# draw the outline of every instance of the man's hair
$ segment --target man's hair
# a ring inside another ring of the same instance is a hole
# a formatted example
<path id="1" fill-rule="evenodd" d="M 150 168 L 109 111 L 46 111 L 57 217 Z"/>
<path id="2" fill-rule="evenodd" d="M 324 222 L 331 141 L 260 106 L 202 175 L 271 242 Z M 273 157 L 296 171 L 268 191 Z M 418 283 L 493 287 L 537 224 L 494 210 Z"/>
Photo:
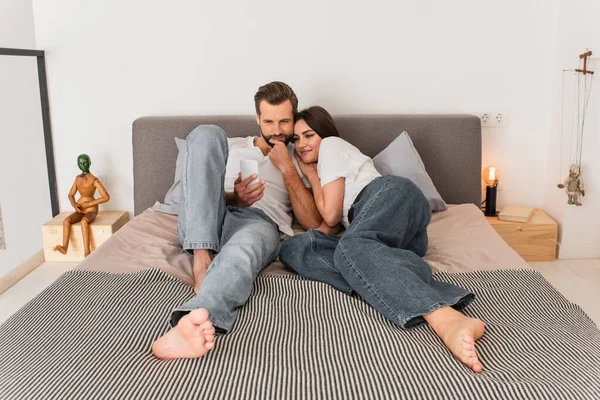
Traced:
<path id="1" fill-rule="evenodd" d="M 333 136 L 339 137 L 339 134 L 332 116 L 322 107 L 318 106 L 312 106 L 297 113 L 294 118 L 294 123 L 300 120 L 304 120 L 309 127 L 313 130 L 322 138 Z"/>
<path id="2" fill-rule="evenodd" d="M 290 100 L 292 107 L 292 111 L 294 115 L 298 112 L 298 100 L 296 95 L 290 86 L 282 82 L 274 81 L 260 87 L 254 97 L 255 102 L 256 114 L 260 116 L 260 105 L 263 100 L 272 105 L 277 105 L 281 104 L 287 100 Z"/>

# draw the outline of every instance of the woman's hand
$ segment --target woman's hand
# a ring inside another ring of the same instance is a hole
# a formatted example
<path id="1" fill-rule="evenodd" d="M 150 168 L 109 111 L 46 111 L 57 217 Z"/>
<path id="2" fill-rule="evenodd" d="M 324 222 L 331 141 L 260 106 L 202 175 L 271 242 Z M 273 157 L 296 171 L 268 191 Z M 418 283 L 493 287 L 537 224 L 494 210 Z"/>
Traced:
<path id="1" fill-rule="evenodd" d="M 318 177 L 317 168 L 317 163 L 304 163 L 296 152 L 294 152 L 294 155 L 296 159 L 302 173 L 310 180 L 311 177 Z"/>

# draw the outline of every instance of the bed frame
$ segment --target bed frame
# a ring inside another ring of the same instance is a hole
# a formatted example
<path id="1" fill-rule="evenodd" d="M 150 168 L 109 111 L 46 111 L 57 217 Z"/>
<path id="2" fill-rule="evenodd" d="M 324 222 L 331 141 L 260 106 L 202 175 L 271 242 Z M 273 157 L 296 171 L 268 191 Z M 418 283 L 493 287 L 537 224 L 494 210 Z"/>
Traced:
<path id="1" fill-rule="evenodd" d="M 422 159 L 427 171 L 443 199 L 450 204 L 472 203 L 481 206 L 481 126 L 478 117 L 467 115 L 339 115 L 334 117 L 341 137 L 356 146 L 368 156 L 374 157 L 401 133 L 407 131 Z M 158 201 L 162 201 L 173 182 L 177 152 L 174 137 L 185 138 L 197 125 L 212 124 L 221 126 L 230 137 L 241 137 L 259 134 L 254 116 L 161 116 L 138 118 L 133 124 L 134 211 L 136 216 Z"/>

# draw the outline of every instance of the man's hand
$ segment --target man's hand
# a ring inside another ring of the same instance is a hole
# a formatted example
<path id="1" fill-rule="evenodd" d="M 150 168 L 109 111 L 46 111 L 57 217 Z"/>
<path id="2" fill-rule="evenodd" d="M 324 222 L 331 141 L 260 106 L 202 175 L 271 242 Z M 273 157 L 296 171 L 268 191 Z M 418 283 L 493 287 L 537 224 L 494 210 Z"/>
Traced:
<path id="1" fill-rule="evenodd" d="M 303 162 L 298 154 L 294 152 L 294 155 L 302 172 L 306 177 L 309 181 L 311 177 L 314 176 L 318 177 L 317 167 L 317 163 L 305 163 Z"/>
<path id="2" fill-rule="evenodd" d="M 75 207 L 76 212 L 83 213 L 83 208 L 81 204 L 77 204 L 76 202 L 74 209 Z"/>
<path id="3" fill-rule="evenodd" d="M 258 176 L 254 174 L 250 176 L 244 180 L 241 179 L 241 171 L 238 175 L 238 177 L 234 183 L 234 192 L 236 199 L 236 206 L 241 207 L 249 207 L 264 196 L 264 189 L 265 181 L 261 180 L 253 185 L 248 184 Z"/>
<path id="4" fill-rule="evenodd" d="M 583 189 L 581 192 L 582 196 L 585 196 L 585 192 Z"/>
<path id="5" fill-rule="evenodd" d="M 294 167 L 287 147 L 283 142 L 276 142 L 274 146 L 269 153 L 268 156 L 271 162 L 282 174 Z"/>

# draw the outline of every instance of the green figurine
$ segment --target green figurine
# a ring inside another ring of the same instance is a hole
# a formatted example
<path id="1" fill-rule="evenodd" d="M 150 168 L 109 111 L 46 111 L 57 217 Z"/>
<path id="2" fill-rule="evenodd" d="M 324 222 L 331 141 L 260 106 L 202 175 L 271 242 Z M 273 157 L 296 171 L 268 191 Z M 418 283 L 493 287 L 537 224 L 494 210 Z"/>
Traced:
<path id="1" fill-rule="evenodd" d="M 90 231 L 89 224 L 94 221 L 98 213 L 98 205 L 109 201 L 110 197 L 107 191 L 99 179 L 92 174 L 89 170 L 91 163 L 90 157 L 85 154 L 80 154 L 77 160 L 78 166 L 82 173 L 76 177 L 68 196 L 69 200 L 75 211 L 64 220 L 63 227 L 63 245 L 58 245 L 53 249 L 63 254 L 67 253 L 70 236 L 71 224 L 81 221 L 81 226 L 84 245 L 84 258 L 90 254 Z M 97 188 L 101 198 L 95 199 L 94 195 Z M 75 195 L 78 191 L 80 194 L 79 200 L 75 201 Z"/>

